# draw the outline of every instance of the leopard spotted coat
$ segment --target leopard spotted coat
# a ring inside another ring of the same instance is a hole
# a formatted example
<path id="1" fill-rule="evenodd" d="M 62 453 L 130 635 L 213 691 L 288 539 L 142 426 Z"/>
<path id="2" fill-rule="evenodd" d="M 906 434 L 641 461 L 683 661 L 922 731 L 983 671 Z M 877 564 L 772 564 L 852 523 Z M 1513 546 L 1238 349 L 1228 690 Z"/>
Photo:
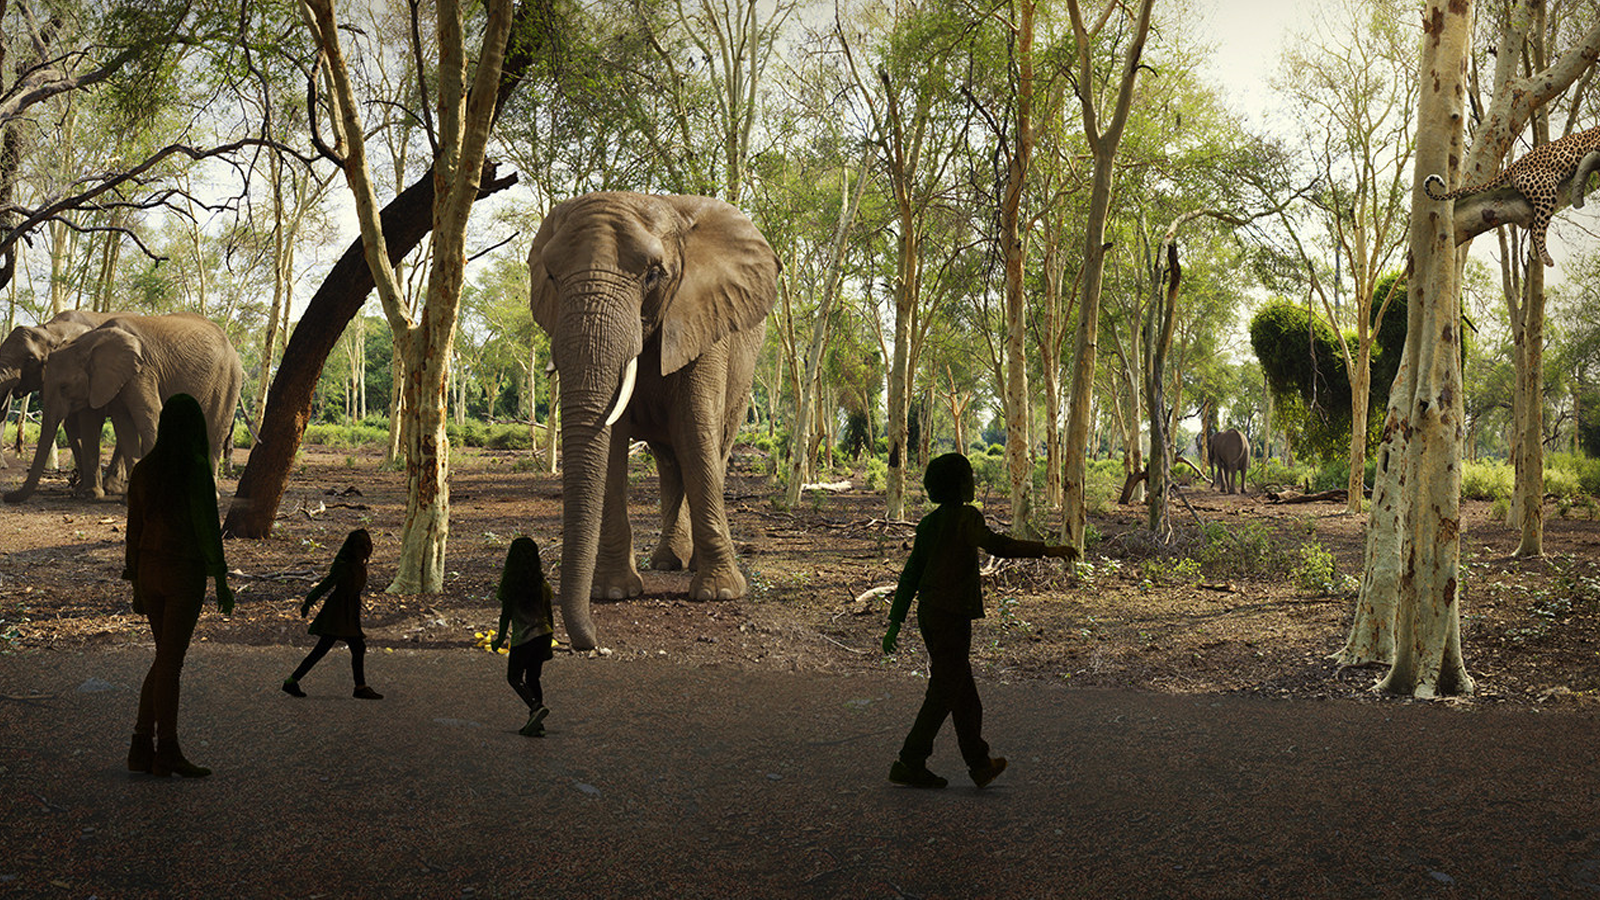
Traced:
<path id="1" fill-rule="evenodd" d="M 1536 148 L 1516 161 L 1489 180 L 1479 184 L 1463 186 L 1443 194 L 1434 194 L 1434 185 L 1445 186 L 1439 175 L 1429 175 L 1424 182 L 1424 190 L 1430 198 L 1440 201 L 1451 200 L 1509 185 L 1521 193 L 1534 209 L 1530 229 L 1532 250 L 1546 267 L 1554 264 L 1546 248 L 1547 229 L 1557 208 L 1561 183 L 1573 175 L 1582 159 L 1591 152 L 1600 151 L 1600 125 L 1585 131 L 1569 135 Z"/>

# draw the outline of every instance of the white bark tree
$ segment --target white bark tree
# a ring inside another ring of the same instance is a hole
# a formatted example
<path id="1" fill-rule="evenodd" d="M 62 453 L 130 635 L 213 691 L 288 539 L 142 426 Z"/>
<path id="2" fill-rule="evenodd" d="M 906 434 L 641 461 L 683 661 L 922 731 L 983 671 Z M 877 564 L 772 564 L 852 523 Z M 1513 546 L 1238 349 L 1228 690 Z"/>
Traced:
<path id="1" fill-rule="evenodd" d="M 452 0 L 437 0 L 437 130 L 433 170 L 437 187 L 430 238 L 431 261 L 425 305 L 417 322 L 406 313 L 400 283 L 389 261 L 355 93 L 340 41 L 332 0 L 305 0 L 309 24 L 333 89 L 334 128 L 346 178 L 354 197 L 366 257 L 395 338 L 396 351 L 406 359 L 404 384 L 394 389 L 404 392 L 406 414 L 414 418 L 405 433 L 408 498 L 406 522 L 391 593 L 432 593 L 442 590 L 449 524 L 448 439 L 445 430 L 445 391 L 464 278 L 466 225 L 477 195 L 512 14 L 510 0 L 485 0 L 486 19 L 475 71 L 469 71 L 460 4 Z"/>
<path id="2" fill-rule="evenodd" d="M 1083 266 L 1080 281 L 1079 321 L 1074 347 L 1074 363 L 1063 460 L 1064 476 L 1062 543 L 1072 547 L 1081 559 L 1087 523 L 1085 496 L 1089 426 L 1094 382 L 1105 253 L 1105 225 L 1109 215 L 1115 158 L 1129 115 L 1134 90 L 1149 29 L 1153 0 L 1141 0 L 1136 9 L 1127 10 L 1118 2 L 1108 3 L 1094 23 L 1086 21 L 1078 0 L 1068 0 L 1076 50 L 1075 88 L 1082 112 L 1084 133 L 1094 159 L 1094 175 L 1084 241 Z M 1096 96 L 1096 85 L 1103 80 L 1094 72 L 1093 49 L 1110 17 L 1119 10 L 1131 21 L 1124 22 L 1127 43 L 1111 100 L 1111 118 L 1101 122 L 1102 99 Z"/>

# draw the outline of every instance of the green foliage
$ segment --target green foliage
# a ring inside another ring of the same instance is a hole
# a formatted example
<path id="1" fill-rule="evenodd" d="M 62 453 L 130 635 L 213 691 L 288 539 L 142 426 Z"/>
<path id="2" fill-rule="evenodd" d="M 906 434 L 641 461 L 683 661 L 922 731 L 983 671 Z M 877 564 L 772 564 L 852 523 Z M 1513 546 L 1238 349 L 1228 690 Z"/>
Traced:
<path id="1" fill-rule="evenodd" d="M 1278 419 L 1299 456 L 1331 457 L 1344 450 L 1350 426 L 1350 397 L 1349 376 L 1337 334 L 1318 317 L 1310 316 L 1305 308 L 1282 300 L 1267 303 L 1252 320 L 1249 327 L 1252 347 L 1261 365 L 1276 406 Z"/>
<path id="2" fill-rule="evenodd" d="M 886 487 L 888 466 L 884 458 L 875 455 L 867 458 L 865 472 L 865 481 L 867 489 L 874 491 L 882 490 Z"/>
<path id="3" fill-rule="evenodd" d="M 1514 471 L 1511 466 L 1503 462 L 1469 462 L 1462 463 L 1461 496 L 1466 499 L 1497 501 L 1510 498 L 1512 492 L 1514 479 Z"/>
<path id="4" fill-rule="evenodd" d="M 1238 576 L 1281 578 L 1288 574 L 1291 563 L 1290 556 L 1267 523 L 1253 520 L 1243 520 L 1228 524 L 1209 522 L 1203 528 L 1199 547 L 1195 557 L 1205 572 L 1217 576 Z"/>
<path id="5" fill-rule="evenodd" d="M 1302 545 L 1299 549 L 1298 560 L 1294 562 L 1289 573 L 1291 581 L 1302 590 L 1315 593 L 1332 594 L 1353 591 L 1359 585 L 1354 578 L 1338 571 L 1337 561 L 1331 552 L 1315 540 Z"/>
<path id="6" fill-rule="evenodd" d="M 341 449 L 346 449 L 369 445 L 384 446 L 388 440 L 387 428 L 378 428 L 364 423 L 353 425 L 344 425 L 325 423 L 314 423 L 307 426 L 303 438 L 303 443 Z"/>

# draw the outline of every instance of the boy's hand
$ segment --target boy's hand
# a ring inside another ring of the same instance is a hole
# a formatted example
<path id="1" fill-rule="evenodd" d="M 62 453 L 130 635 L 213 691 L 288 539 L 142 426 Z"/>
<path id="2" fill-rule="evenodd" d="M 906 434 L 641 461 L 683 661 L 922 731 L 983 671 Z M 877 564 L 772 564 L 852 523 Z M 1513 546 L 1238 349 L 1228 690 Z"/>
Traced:
<path id="1" fill-rule="evenodd" d="M 216 593 L 219 610 L 224 615 L 231 615 L 234 607 L 234 596 L 224 579 L 220 577 L 216 579 Z"/>
<path id="2" fill-rule="evenodd" d="M 882 642 L 882 647 L 884 654 L 888 655 L 895 654 L 897 647 L 897 638 L 900 628 L 900 623 L 896 622 L 891 622 L 885 635 Z"/>

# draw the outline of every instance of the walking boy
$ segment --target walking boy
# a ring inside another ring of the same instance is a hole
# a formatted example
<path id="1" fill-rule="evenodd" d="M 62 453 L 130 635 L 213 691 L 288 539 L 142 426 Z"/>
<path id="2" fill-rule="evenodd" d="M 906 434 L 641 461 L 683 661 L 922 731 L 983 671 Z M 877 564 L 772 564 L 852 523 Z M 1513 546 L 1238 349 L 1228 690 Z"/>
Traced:
<path id="1" fill-rule="evenodd" d="M 1007 767 L 1006 759 L 989 757 L 989 746 L 981 736 L 982 708 L 970 665 L 972 620 L 984 616 L 977 552 L 979 547 L 997 557 L 1068 557 L 1072 548 L 1016 539 L 992 532 L 971 502 L 976 494 L 971 462 L 961 453 L 947 453 L 931 461 L 923 478 L 927 496 L 939 505 L 918 523 L 913 548 L 898 583 L 882 648 L 887 655 L 895 652 L 899 631 L 914 595 L 920 596 L 916 620 L 931 662 L 926 697 L 889 775 L 891 782 L 921 788 L 944 788 L 948 781 L 925 768 L 935 737 L 947 716 L 953 718 L 960 751 L 976 786 L 985 787 Z"/>

